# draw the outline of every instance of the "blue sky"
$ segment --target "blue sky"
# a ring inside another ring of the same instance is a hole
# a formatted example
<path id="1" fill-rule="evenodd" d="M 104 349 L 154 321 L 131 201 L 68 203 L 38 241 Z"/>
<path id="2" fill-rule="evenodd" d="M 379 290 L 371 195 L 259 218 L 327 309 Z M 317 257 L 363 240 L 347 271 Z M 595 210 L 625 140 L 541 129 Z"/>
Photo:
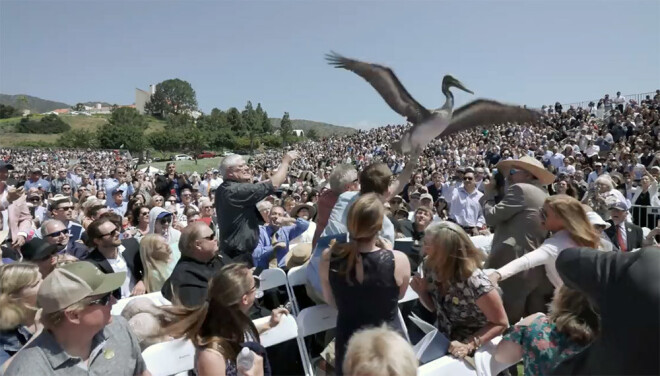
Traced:
<path id="1" fill-rule="evenodd" d="M 445 99 L 439 90 L 443 74 L 451 73 L 477 94 L 457 93 L 458 104 L 480 97 L 535 106 L 560 101 L 564 103 L 591 99 L 619 90 L 626 94 L 652 91 L 660 87 L 660 1 L 585 1 L 216 1 L 0 1 L 0 6 L 0 93 L 31 95 L 72 104 L 90 100 L 124 104 L 134 103 L 134 90 L 171 78 L 187 79 L 196 91 L 200 108 L 207 112 L 214 108 L 244 107 L 246 101 L 261 102 L 271 117 L 281 117 L 286 110 L 295 118 L 323 121 L 335 124 L 364 127 L 403 122 L 365 81 L 352 73 L 330 67 L 322 57 L 331 49 L 350 57 L 389 65 L 416 99 L 429 108 L 439 107 Z"/>

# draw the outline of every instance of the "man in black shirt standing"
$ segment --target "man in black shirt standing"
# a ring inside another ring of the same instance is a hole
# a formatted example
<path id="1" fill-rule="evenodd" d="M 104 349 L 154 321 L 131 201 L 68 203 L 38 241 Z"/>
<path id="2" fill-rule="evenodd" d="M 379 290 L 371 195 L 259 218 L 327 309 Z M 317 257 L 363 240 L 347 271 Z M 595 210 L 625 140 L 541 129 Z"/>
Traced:
<path id="1" fill-rule="evenodd" d="M 284 154 L 281 165 L 269 180 L 256 183 L 252 183 L 252 175 L 249 167 L 241 155 L 232 155 L 227 157 L 221 162 L 219 170 L 225 180 L 216 191 L 215 202 L 220 234 L 220 248 L 221 252 L 236 262 L 246 262 L 249 266 L 253 265 L 252 253 L 257 245 L 258 237 L 258 213 L 255 209 L 256 204 L 275 191 L 286 179 L 291 162 L 298 157 L 298 153 L 293 150 Z"/>

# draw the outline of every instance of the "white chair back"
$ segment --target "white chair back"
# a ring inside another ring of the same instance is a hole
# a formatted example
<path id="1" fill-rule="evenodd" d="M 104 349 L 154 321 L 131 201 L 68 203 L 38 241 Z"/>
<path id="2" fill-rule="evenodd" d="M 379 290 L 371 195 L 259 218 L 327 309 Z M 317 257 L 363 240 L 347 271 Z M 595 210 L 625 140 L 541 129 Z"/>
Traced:
<path id="1" fill-rule="evenodd" d="M 147 298 L 153 301 L 156 306 L 171 305 L 171 302 L 164 298 L 161 292 L 157 292 L 141 295 L 131 297 L 118 300 L 111 308 L 111 315 L 120 315 L 123 310 L 130 301 L 135 299 L 142 298 Z"/>
<path id="2" fill-rule="evenodd" d="M 336 327 L 337 311 L 328 305 L 316 305 L 302 310 L 296 318 L 298 326 L 298 340 L 299 350 L 306 376 L 313 376 L 314 372 L 311 358 L 305 343 L 305 337 L 311 335 L 331 329 Z"/>
<path id="3" fill-rule="evenodd" d="M 337 310 L 326 304 L 322 305 L 318 305 L 306 308 L 301 311 L 297 318 L 298 330 L 300 337 L 304 338 L 304 337 L 328 330 L 333 328 L 336 326 L 337 314 Z"/>
<path id="4" fill-rule="evenodd" d="M 278 287 L 287 285 L 287 277 L 285 273 L 282 269 L 276 268 L 272 268 L 263 270 L 259 276 L 261 285 L 260 290 L 264 291 Z"/>
<path id="5" fill-rule="evenodd" d="M 142 354 L 148 369 L 152 376 L 167 376 L 174 375 L 194 369 L 195 348 L 191 341 L 186 339 L 176 339 L 166 342 L 158 343 L 148 347 Z"/>
<path id="6" fill-rule="evenodd" d="M 416 292 L 412 289 L 410 285 L 408 285 L 408 287 L 405 293 L 404 297 L 399 300 L 399 304 L 411 301 L 419 298 Z"/>
<path id="7" fill-rule="evenodd" d="M 307 284 L 307 280 L 306 273 L 308 264 L 303 265 L 294 267 L 289 270 L 287 274 L 287 278 L 290 298 L 291 298 L 293 313 L 297 317 L 300 311 L 300 306 L 295 295 L 293 287 Z"/>

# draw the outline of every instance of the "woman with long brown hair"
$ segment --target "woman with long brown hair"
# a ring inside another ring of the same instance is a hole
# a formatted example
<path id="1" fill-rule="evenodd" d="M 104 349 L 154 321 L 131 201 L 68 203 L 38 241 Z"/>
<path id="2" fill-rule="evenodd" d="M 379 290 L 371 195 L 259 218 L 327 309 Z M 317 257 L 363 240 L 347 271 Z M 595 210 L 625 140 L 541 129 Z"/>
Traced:
<path id="1" fill-rule="evenodd" d="M 555 268 L 555 261 L 559 253 L 565 249 L 575 247 L 585 247 L 598 249 L 600 242 L 600 237 L 591 224 L 583 206 L 578 200 L 566 195 L 549 196 L 539 212 L 543 226 L 554 235 L 547 239 L 540 247 L 533 251 L 526 254 L 498 269 L 488 277 L 495 283 L 504 280 L 518 273 L 540 265 L 545 265 L 546 273 L 551 283 L 557 288 L 564 285 Z"/>
<path id="2" fill-rule="evenodd" d="M 342 244 L 335 243 L 323 252 L 319 268 L 325 301 L 338 309 L 335 346 L 336 352 L 335 371 L 337 375 L 341 375 L 343 361 L 347 344 L 352 334 L 361 329 L 385 324 L 397 329 L 398 300 L 404 296 L 410 277 L 410 266 L 407 256 L 401 252 L 392 250 L 392 245 L 378 236 L 381 230 L 385 209 L 378 194 L 369 193 L 360 196 L 350 208 L 348 214 L 348 226 L 349 242 Z"/>
<path id="3" fill-rule="evenodd" d="M 423 306 L 432 312 L 436 312 L 438 330 L 451 340 L 449 352 L 456 357 L 461 358 L 471 354 L 481 346 L 502 333 L 509 323 L 499 293 L 481 268 L 485 257 L 484 253 L 474 245 L 465 231 L 456 223 L 446 221 L 432 224 L 426 227 L 422 252 L 424 256 L 423 277 L 415 275 L 410 285 L 416 291 Z"/>
<path id="4" fill-rule="evenodd" d="M 497 361 L 509 364 L 523 359 L 525 376 L 539 376 L 548 375 L 555 366 L 565 359 L 579 352 L 593 341 L 600 331 L 600 318 L 595 309 L 584 294 L 562 285 L 556 292 L 550 307 L 549 315 L 538 313 L 528 316 L 509 329 L 498 345 L 494 355 Z"/>
<path id="5" fill-rule="evenodd" d="M 218 376 L 238 374 L 236 359 L 244 344 L 250 342 L 259 343 L 259 333 L 277 325 L 282 314 L 289 313 L 283 308 L 273 309 L 270 321 L 261 327 L 256 327 L 247 314 L 255 299 L 259 288 L 259 280 L 245 264 L 231 264 L 223 267 L 210 281 L 206 299 L 202 305 L 190 308 L 177 305 L 169 307 L 163 307 L 164 333 L 175 338 L 187 337 L 196 347 L 195 368 L 198 376 Z M 263 357 L 255 353 L 254 374 L 264 374 L 262 369 L 264 362 Z"/>

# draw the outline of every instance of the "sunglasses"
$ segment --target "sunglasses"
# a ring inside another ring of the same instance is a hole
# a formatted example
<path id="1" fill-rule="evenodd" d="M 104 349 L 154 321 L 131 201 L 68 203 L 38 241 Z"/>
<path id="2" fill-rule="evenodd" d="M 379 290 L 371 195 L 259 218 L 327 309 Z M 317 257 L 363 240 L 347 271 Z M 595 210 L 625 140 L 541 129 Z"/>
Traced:
<path id="1" fill-rule="evenodd" d="M 211 240 L 215 240 L 215 233 L 212 233 L 212 234 L 206 237 L 201 238 L 207 240 L 213 241 Z"/>
<path id="2" fill-rule="evenodd" d="M 148 216 L 150 212 L 148 211 L 146 212 L 141 212 L 140 215 L 144 216 Z"/>
<path id="3" fill-rule="evenodd" d="M 109 233 L 101 235 L 101 238 L 108 236 L 114 236 L 119 233 L 119 231 L 116 227 L 114 230 Z"/>
<path id="4" fill-rule="evenodd" d="M 72 206 L 68 206 L 66 207 L 59 207 L 57 210 L 67 211 L 72 210 L 75 208 Z"/>
<path id="5" fill-rule="evenodd" d="M 69 229 L 63 229 L 63 230 L 51 233 L 46 235 L 48 237 L 49 237 L 53 238 L 58 237 L 61 235 L 68 235 L 69 233 Z"/>
<path id="6" fill-rule="evenodd" d="M 168 202 L 172 203 L 176 203 L 176 200 L 168 200 Z"/>
<path id="7" fill-rule="evenodd" d="M 29 201 L 32 202 L 40 202 L 41 200 L 41 198 L 37 197 L 32 197 L 34 198 L 30 198 Z"/>
<path id="8" fill-rule="evenodd" d="M 513 175 L 519 172 L 520 170 L 513 168 L 511 168 L 509 172 L 509 175 Z"/>
<path id="9" fill-rule="evenodd" d="M 109 305 L 110 302 L 112 297 L 111 293 L 109 293 L 100 298 L 92 301 L 88 303 L 88 306 L 94 305 L 105 306 Z"/>
<path id="10" fill-rule="evenodd" d="M 159 223 L 162 225 L 170 225 L 168 224 L 172 223 L 172 219 L 170 218 L 164 218 L 160 220 L 159 219 Z"/>
<path id="11" fill-rule="evenodd" d="M 471 181 L 475 179 L 471 177 L 470 177 L 464 177 L 463 180 L 466 181 Z"/>

